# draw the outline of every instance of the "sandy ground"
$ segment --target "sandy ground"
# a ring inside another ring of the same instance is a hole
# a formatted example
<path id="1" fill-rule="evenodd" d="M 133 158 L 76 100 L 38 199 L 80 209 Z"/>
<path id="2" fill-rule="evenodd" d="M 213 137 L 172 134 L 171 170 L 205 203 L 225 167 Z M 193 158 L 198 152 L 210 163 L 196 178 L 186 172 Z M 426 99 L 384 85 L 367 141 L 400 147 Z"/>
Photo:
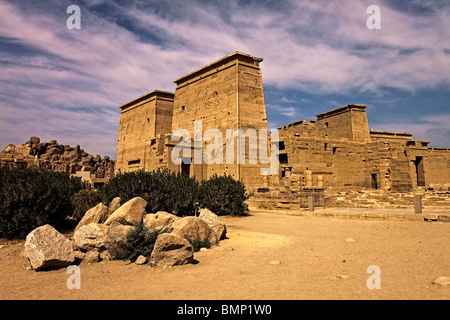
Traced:
<path id="1" fill-rule="evenodd" d="M 250 217 L 222 217 L 228 227 L 228 239 L 221 241 L 220 245 L 206 251 L 195 253 L 196 264 L 163 269 L 117 261 L 104 261 L 93 264 L 81 263 L 81 289 L 67 289 L 66 282 L 69 276 L 65 269 L 37 272 L 29 269 L 27 259 L 23 254 L 23 242 L 4 244 L 0 247 L 0 299 L 205 299 L 264 299 L 289 300 L 306 299 L 450 299 L 450 288 L 431 284 L 438 276 L 450 276 L 450 222 L 428 222 L 338 219 L 334 218 L 289 216 L 254 212 Z M 377 265 L 380 269 L 381 289 L 368 289 L 366 283 L 371 274 L 365 273 L 370 265 Z"/>

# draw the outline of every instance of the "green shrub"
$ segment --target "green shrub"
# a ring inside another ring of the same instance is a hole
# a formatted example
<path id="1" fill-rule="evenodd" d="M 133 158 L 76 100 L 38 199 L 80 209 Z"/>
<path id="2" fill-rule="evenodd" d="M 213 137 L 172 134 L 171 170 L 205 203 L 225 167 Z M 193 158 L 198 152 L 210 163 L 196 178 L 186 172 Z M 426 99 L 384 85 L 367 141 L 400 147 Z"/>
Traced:
<path id="1" fill-rule="evenodd" d="M 44 170 L 39 170 L 32 168 L 24 168 L 5 166 L 0 166 L 0 237 L 15 238 L 23 238 L 31 231 L 37 227 L 45 224 L 49 224 L 58 229 L 64 226 L 67 217 L 71 215 L 73 210 L 71 197 L 82 188 L 81 179 L 72 177 L 67 173 Z"/>
<path id="2" fill-rule="evenodd" d="M 193 247 L 195 252 L 199 251 L 202 248 L 207 248 L 207 249 L 211 247 L 210 244 L 209 240 L 207 238 L 202 240 L 203 239 L 197 238 L 193 240 L 195 241 L 190 241 L 188 238 L 188 240 L 191 244 Z"/>
<path id="3" fill-rule="evenodd" d="M 141 197 L 147 201 L 146 212 L 151 213 L 151 212 L 164 211 L 175 214 L 179 216 L 194 214 L 194 204 L 197 200 L 198 184 L 194 179 L 181 174 L 172 172 L 166 169 L 147 172 L 141 170 L 132 172 L 120 173 L 116 175 L 108 181 L 100 191 L 101 192 L 104 203 L 109 203 L 115 197 L 120 196 L 122 204 L 137 196 Z"/>
<path id="4" fill-rule="evenodd" d="M 73 209 L 71 217 L 75 222 L 79 222 L 87 211 L 92 208 L 96 206 L 98 203 L 102 202 L 102 198 L 100 193 L 95 190 L 89 189 L 84 189 L 73 195 L 71 200 L 72 202 Z"/>
<path id="5" fill-rule="evenodd" d="M 224 215 L 241 216 L 246 214 L 248 210 L 248 206 L 245 202 L 249 197 L 246 192 L 245 185 L 240 181 L 236 180 L 230 176 L 221 176 L 214 175 L 210 179 L 203 181 L 199 188 L 199 200 L 200 206 L 207 208 L 218 215 Z"/>
<path id="6" fill-rule="evenodd" d="M 153 229 L 148 228 L 141 222 L 128 232 L 126 236 L 124 241 L 117 242 L 115 248 L 110 251 L 111 255 L 113 259 L 122 260 L 130 260 L 134 262 L 140 255 L 142 255 L 149 258 L 152 252 L 157 238 L 159 234 L 159 232 Z"/>

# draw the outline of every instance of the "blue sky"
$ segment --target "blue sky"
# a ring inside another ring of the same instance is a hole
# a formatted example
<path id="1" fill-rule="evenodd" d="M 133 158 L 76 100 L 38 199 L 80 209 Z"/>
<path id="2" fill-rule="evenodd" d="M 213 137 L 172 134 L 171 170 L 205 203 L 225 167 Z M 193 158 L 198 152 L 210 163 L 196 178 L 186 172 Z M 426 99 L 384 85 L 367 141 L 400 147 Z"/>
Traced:
<path id="1" fill-rule="evenodd" d="M 242 51 L 264 59 L 261 65 L 269 127 L 274 128 L 300 119 L 311 120 L 318 113 L 351 103 L 366 104 L 371 129 L 415 133 L 414 139 L 432 141 L 431 147 L 450 147 L 450 1 L 372 1 L 341 0 L 337 1 L 263 1 L 213 0 L 103 1 L 42 1 L 0 1 L 0 151 L 10 143 L 21 144 L 34 134 L 44 141 L 55 139 L 62 144 L 79 144 L 89 153 L 116 157 L 116 144 L 120 111 L 118 106 L 153 89 L 175 91 L 174 79 L 235 51 Z M 381 10 L 381 30 L 369 30 L 366 26 L 367 6 L 377 4 Z M 81 30 L 70 30 L 66 28 L 67 7 L 74 4 L 81 8 Z"/>

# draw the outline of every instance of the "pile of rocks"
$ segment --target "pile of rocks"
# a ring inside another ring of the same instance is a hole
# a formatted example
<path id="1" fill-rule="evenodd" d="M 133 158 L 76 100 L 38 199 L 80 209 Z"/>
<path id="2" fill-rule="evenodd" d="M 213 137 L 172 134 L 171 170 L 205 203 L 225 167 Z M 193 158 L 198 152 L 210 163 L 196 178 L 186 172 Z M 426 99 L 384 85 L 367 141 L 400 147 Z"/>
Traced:
<path id="1" fill-rule="evenodd" d="M 116 198 L 107 206 L 101 203 L 87 211 L 75 229 L 72 239 L 68 239 L 49 225 L 38 227 L 28 234 L 25 244 L 25 252 L 34 270 L 40 270 L 71 265 L 77 261 L 97 262 L 111 257 L 110 253 L 122 242 L 126 240 L 127 233 L 134 228 L 138 223 L 143 222 L 146 227 L 158 231 L 159 233 L 150 257 L 139 257 L 135 262 L 139 264 L 148 263 L 152 266 L 166 267 L 186 264 L 194 262 L 194 250 L 192 243 L 199 240 L 206 247 L 214 246 L 226 237 L 226 226 L 217 215 L 207 209 L 201 209 L 199 217 L 178 217 L 172 214 L 161 211 L 149 214 L 145 213 L 146 201 L 140 197 L 136 197 L 120 205 L 120 198 Z"/>
<path id="2" fill-rule="evenodd" d="M 116 163 L 107 156 L 102 157 L 98 155 L 94 156 L 87 153 L 77 145 L 73 147 L 69 145 L 64 145 L 58 144 L 56 140 L 41 143 L 39 137 L 32 136 L 26 143 L 17 146 L 10 144 L 0 153 L 0 163 L 11 163 L 27 167 L 35 165 L 37 167 L 57 171 L 67 172 L 74 174 L 79 171 L 83 172 L 88 171 L 97 178 L 111 178 L 114 174 L 114 164 Z"/>

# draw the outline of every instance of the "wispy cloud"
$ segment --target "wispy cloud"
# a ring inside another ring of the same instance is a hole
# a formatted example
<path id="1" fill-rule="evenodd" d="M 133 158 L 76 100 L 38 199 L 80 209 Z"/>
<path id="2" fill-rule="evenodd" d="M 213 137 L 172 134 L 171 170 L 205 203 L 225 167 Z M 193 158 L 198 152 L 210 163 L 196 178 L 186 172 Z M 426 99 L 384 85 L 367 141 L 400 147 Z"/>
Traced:
<path id="1" fill-rule="evenodd" d="M 291 118 L 291 120 L 299 117 L 300 113 L 299 112 L 300 108 L 299 107 L 285 106 L 280 105 L 266 104 L 266 108 L 275 112 L 279 113 L 288 118 Z"/>
<path id="2" fill-rule="evenodd" d="M 447 146 L 450 139 L 450 113 L 439 115 L 430 115 L 422 117 L 416 122 L 399 120 L 389 123 L 380 123 L 373 126 L 375 130 L 405 132 L 415 133 L 414 134 L 413 138 L 419 140 L 431 141 L 433 146 Z"/>
<path id="3" fill-rule="evenodd" d="M 441 1 L 413 2 L 406 4 L 385 0 L 380 2 L 382 13 L 382 29 L 375 31 L 366 29 L 367 9 L 370 1 L 264 1 L 169 1 L 116 1 L 112 0 L 78 1 L 81 10 L 82 30 L 67 30 L 65 23 L 68 16 L 65 11 L 71 1 L 52 1 L 38 2 L 29 0 L 22 2 L 0 1 L 0 150 L 10 143 L 22 143 L 32 134 L 51 139 L 61 137 L 70 144 L 81 143 L 92 153 L 115 155 L 119 114 L 118 106 L 153 89 L 174 90 L 173 80 L 199 67 L 234 51 L 239 50 L 264 58 L 262 69 L 264 84 L 281 90 L 294 89 L 319 95 L 342 94 L 353 92 L 369 92 L 384 100 L 386 88 L 396 88 L 414 93 L 426 88 L 450 85 L 450 47 L 447 41 L 450 37 L 450 6 Z M 278 112 L 289 119 L 299 117 L 299 110 L 292 97 L 283 96 L 284 101 L 267 105 L 268 109 Z M 308 103 L 304 97 L 299 103 Z"/>

